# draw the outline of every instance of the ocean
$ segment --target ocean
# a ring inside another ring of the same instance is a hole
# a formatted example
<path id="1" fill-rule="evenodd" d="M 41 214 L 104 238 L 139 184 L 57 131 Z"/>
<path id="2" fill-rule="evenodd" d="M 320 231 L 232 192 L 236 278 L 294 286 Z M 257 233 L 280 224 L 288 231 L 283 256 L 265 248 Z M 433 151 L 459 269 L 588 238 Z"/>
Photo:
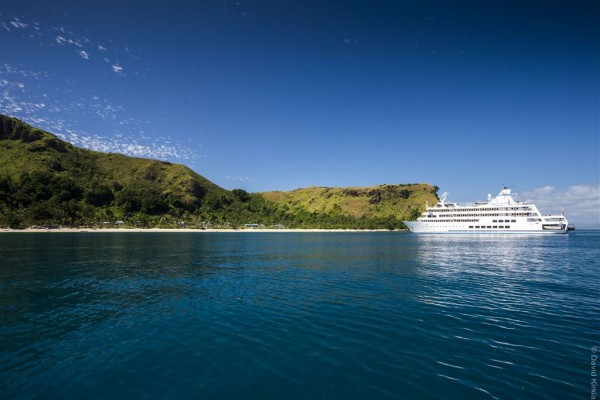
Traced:
<path id="1" fill-rule="evenodd" d="M 568 235 L 531 236 L 521 235 L 418 235 L 397 232 L 351 233 L 0 233 L 0 399 L 520 399 L 593 399 L 596 352 L 600 346 L 600 231 L 578 231 Z"/>

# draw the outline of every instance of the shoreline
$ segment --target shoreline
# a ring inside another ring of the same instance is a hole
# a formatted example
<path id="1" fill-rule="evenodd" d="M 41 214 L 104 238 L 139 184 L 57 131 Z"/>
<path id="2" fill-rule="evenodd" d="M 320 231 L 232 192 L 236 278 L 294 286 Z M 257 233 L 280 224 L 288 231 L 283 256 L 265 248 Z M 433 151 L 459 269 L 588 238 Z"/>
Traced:
<path id="1" fill-rule="evenodd" d="M 314 228 L 308 229 L 218 229 L 202 229 L 180 228 L 63 228 L 47 229 L 35 228 L 17 229 L 1 228 L 0 233 L 321 233 L 325 232 L 334 233 L 360 233 L 383 232 L 404 232 L 404 230 L 374 229 L 369 230 L 351 229 L 318 229 Z"/>

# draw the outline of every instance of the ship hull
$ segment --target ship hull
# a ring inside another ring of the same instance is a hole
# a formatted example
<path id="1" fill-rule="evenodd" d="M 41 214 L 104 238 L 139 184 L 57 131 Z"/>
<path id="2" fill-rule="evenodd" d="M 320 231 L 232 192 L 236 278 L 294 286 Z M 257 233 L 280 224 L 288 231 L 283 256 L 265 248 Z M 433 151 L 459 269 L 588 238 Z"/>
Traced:
<path id="1" fill-rule="evenodd" d="M 479 229 L 471 228 L 457 224 L 454 226 L 437 226 L 430 224 L 425 224 L 418 221 L 403 221 L 411 233 L 428 234 L 545 234 L 565 234 L 569 231 L 566 229 L 542 229 L 542 227 L 537 228 L 521 228 L 517 227 L 508 229 Z"/>

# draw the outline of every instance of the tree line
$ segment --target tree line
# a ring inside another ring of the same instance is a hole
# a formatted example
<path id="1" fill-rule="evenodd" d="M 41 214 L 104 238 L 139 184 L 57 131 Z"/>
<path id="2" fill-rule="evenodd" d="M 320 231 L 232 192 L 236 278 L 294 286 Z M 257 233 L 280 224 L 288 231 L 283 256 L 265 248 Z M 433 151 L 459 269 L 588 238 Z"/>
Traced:
<path id="1" fill-rule="evenodd" d="M 248 222 L 268 226 L 280 224 L 290 228 L 358 229 L 396 229 L 405 227 L 395 216 L 374 218 L 356 217 L 345 213 L 339 208 L 326 212 L 310 212 L 304 209 L 291 210 L 286 206 L 267 201 L 260 194 L 252 194 L 240 189 L 207 193 L 195 187 L 193 195 L 178 194 L 161 192 L 160 188 L 141 184 L 124 185 L 117 181 L 103 181 L 96 179 L 77 180 L 68 175 L 47 171 L 22 172 L 18 177 L 0 176 L 0 226 L 14 228 L 56 224 L 69 227 L 99 227 L 111 225 L 118 221 L 130 227 L 216 227 L 239 228 Z"/>

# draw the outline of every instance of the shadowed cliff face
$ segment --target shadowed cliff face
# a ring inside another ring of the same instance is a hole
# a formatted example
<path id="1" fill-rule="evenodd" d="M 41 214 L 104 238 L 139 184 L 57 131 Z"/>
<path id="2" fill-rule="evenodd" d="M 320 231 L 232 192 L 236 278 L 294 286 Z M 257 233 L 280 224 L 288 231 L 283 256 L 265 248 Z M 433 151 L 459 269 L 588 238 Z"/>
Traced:
<path id="1" fill-rule="evenodd" d="M 11 140 L 19 140 L 24 143 L 30 143 L 44 141 L 36 146 L 32 146 L 33 151 L 40 150 L 47 146 L 62 153 L 66 152 L 66 143 L 55 136 L 51 134 L 32 127 L 19 120 L 2 115 L 0 115 L 0 140 L 6 139 Z"/>
<path id="2" fill-rule="evenodd" d="M 0 139 L 20 140 L 26 143 L 33 142 L 42 138 L 43 134 L 42 132 L 29 126 L 18 120 L 2 115 L 0 118 L 1 122 L 0 127 Z"/>

